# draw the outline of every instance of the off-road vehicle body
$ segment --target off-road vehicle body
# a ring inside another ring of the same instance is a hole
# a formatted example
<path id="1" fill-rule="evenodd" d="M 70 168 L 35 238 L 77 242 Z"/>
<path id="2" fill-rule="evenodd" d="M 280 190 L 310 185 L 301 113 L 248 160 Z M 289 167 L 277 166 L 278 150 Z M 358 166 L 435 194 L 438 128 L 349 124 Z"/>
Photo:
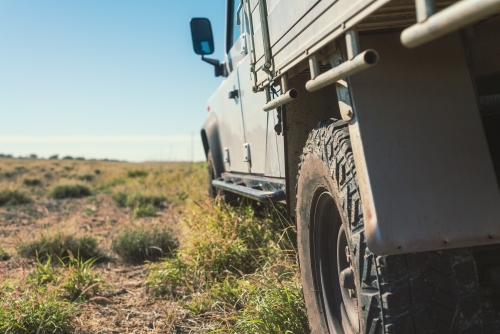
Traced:
<path id="1" fill-rule="evenodd" d="M 489 332 L 493 326 L 484 320 L 484 314 L 494 307 L 500 291 L 500 50 L 500 0 L 227 0 L 224 62 L 204 58 L 213 52 L 213 39 L 209 20 L 194 18 L 191 22 L 194 50 L 215 67 L 215 74 L 225 78 L 208 102 L 209 115 L 200 132 L 209 167 L 209 194 L 236 194 L 264 202 L 286 202 L 290 215 L 297 223 L 300 264 L 304 295 L 312 331 L 320 333 L 472 333 Z"/>

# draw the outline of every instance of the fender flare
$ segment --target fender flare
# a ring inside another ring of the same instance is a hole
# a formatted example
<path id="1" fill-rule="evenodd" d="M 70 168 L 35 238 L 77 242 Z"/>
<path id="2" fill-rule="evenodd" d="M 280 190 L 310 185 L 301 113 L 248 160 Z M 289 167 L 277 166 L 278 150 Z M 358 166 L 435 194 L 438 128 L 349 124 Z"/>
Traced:
<path id="1" fill-rule="evenodd" d="M 218 122 L 216 114 L 212 112 L 208 117 L 204 123 L 201 130 L 201 136 L 202 142 L 206 157 L 207 157 L 209 149 L 211 151 L 214 167 L 216 172 L 216 176 L 219 177 L 225 170 L 223 159 L 223 154 L 219 135 L 219 131 Z"/>

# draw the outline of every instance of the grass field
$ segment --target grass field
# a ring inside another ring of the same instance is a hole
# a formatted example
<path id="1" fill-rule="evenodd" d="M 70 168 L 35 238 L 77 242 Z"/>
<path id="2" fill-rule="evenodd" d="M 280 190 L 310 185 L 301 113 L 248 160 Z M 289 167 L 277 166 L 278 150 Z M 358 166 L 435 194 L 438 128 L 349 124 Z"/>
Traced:
<path id="1" fill-rule="evenodd" d="M 296 254 L 295 229 L 287 220 L 282 207 L 262 207 L 248 202 L 232 207 L 206 197 L 206 163 L 145 163 L 139 164 L 97 161 L 14 159 L 2 158 L 0 164 L 0 332 L 17 333 L 308 333 L 307 319 L 302 299 Z"/>

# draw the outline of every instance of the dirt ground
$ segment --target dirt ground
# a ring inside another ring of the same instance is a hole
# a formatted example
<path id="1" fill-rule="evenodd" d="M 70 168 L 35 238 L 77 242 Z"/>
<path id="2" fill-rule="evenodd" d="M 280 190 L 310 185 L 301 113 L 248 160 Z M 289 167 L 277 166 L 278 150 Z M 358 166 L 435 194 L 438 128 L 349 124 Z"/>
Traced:
<path id="1" fill-rule="evenodd" d="M 191 321 L 188 313 L 166 299 L 153 298 L 147 293 L 144 284 L 148 264 L 138 265 L 129 265 L 122 263 L 117 255 L 113 253 L 110 247 L 113 236 L 120 231 L 138 226 L 148 229 L 168 227 L 179 237 L 181 233 L 179 218 L 182 206 L 174 204 L 167 205 L 158 211 L 154 217 L 133 219 L 131 209 L 121 207 L 111 198 L 112 191 L 105 190 L 95 190 L 101 185 L 120 178 L 128 168 L 161 168 L 157 165 L 134 165 L 122 163 L 112 163 L 28 160 L 0 159 L 0 184 L 3 189 L 16 189 L 28 194 L 33 198 L 33 203 L 24 205 L 0 207 L 0 246 L 13 257 L 0 263 L 0 273 L 4 278 L 21 279 L 27 276 L 34 266 L 34 259 L 21 258 L 15 249 L 21 243 L 36 239 L 45 234 L 51 235 L 55 233 L 80 236 L 87 235 L 95 237 L 99 243 L 99 248 L 109 259 L 95 268 L 103 277 L 106 283 L 99 293 L 99 297 L 78 307 L 82 312 L 75 317 L 75 333 L 166 333 L 203 332 L 203 326 L 197 321 Z M 96 168 L 101 170 L 95 181 L 88 185 L 94 189 L 94 195 L 86 198 L 57 200 L 48 198 L 47 194 L 54 185 L 75 179 L 65 170 L 71 170 L 74 176 Z M 43 185 L 39 187 L 27 187 L 22 184 L 22 180 L 29 177 L 42 179 Z M 137 181 L 134 189 L 147 191 L 147 185 Z"/>

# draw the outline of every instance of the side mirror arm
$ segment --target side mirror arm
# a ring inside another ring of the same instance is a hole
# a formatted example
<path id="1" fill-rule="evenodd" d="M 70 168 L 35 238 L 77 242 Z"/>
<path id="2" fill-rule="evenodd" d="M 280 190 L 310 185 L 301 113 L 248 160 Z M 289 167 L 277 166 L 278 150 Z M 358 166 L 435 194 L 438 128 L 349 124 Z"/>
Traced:
<path id="1" fill-rule="evenodd" d="M 220 63 L 218 60 L 209 58 L 205 58 L 202 54 L 202 60 L 214 66 L 215 74 L 216 77 L 222 76 L 226 76 L 226 73 L 224 64 L 220 64 Z"/>

